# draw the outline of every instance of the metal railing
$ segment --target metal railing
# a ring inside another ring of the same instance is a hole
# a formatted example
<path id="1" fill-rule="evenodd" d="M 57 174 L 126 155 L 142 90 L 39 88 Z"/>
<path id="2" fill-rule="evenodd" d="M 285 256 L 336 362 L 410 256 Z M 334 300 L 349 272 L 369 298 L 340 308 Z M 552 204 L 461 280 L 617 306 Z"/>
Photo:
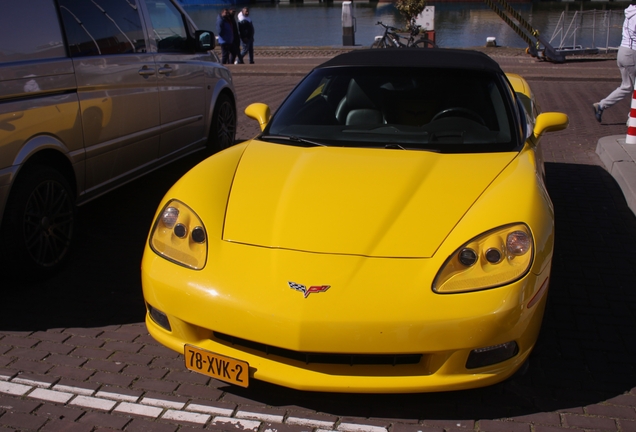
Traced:
<path id="1" fill-rule="evenodd" d="M 570 12 L 566 10 L 562 13 L 550 39 L 550 43 L 557 49 L 565 51 L 570 50 L 577 51 L 602 50 L 608 52 L 617 50 L 620 43 L 624 18 L 624 10 L 594 10 Z"/>

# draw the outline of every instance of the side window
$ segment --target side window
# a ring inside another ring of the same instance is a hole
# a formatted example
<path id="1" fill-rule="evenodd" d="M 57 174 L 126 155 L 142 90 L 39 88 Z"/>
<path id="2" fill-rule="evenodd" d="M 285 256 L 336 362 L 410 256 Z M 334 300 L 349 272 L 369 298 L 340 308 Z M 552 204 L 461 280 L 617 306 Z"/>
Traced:
<path id="1" fill-rule="evenodd" d="M 53 0 L 30 0 L 28 1 L 15 1 L 3 3 L 0 15 L 0 63 L 4 63 L 29 60 L 62 57 L 66 57 L 62 34 Z"/>
<path id="2" fill-rule="evenodd" d="M 146 51 L 144 34 L 137 6 L 135 0 L 58 0 L 71 57 L 93 56 L 142 52 Z"/>
<path id="3" fill-rule="evenodd" d="M 191 51 L 188 41 L 188 33 L 185 26 L 184 18 L 177 8 L 168 0 L 147 0 L 146 3 L 153 28 L 152 36 L 156 41 L 158 52 L 187 52 Z"/>

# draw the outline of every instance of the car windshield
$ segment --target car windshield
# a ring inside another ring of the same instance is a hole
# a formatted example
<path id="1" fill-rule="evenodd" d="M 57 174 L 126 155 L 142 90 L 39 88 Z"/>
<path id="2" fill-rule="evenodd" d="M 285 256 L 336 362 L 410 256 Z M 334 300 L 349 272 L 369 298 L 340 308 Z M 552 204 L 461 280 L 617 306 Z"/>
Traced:
<path id="1" fill-rule="evenodd" d="M 506 82 L 502 75 L 491 72 L 462 69 L 387 67 L 333 67 L 316 69 L 299 84 L 276 113 L 261 137 L 265 141 L 308 146 L 317 145 L 429 150 L 439 152 L 482 152 L 513 151 L 519 144 L 519 136 L 515 134 L 510 98 L 510 90 L 506 91 Z"/>

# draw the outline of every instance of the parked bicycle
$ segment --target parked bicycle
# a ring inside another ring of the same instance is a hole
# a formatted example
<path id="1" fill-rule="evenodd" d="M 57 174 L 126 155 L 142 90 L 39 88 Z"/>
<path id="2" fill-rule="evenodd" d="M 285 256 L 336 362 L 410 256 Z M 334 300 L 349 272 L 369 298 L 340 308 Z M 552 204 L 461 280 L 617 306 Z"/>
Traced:
<path id="1" fill-rule="evenodd" d="M 437 45 L 430 39 L 423 37 L 418 37 L 420 32 L 421 26 L 417 25 L 412 26 L 409 37 L 398 34 L 399 29 L 383 24 L 380 20 L 375 25 L 381 25 L 384 29 L 384 35 L 372 43 L 371 48 L 409 48 L 413 47 L 420 48 L 437 48 Z"/>

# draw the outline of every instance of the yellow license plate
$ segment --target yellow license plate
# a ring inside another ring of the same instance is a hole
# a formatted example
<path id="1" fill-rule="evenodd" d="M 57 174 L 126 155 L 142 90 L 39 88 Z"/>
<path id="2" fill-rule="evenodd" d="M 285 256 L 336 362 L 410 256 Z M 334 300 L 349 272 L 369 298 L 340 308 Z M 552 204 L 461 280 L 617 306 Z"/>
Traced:
<path id="1" fill-rule="evenodd" d="M 249 365 L 247 362 L 235 359 L 208 351 L 189 345 L 184 346 L 185 365 L 187 369 L 209 376 L 216 379 L 244 387 L 248 387 L 249 375 Z"/>

